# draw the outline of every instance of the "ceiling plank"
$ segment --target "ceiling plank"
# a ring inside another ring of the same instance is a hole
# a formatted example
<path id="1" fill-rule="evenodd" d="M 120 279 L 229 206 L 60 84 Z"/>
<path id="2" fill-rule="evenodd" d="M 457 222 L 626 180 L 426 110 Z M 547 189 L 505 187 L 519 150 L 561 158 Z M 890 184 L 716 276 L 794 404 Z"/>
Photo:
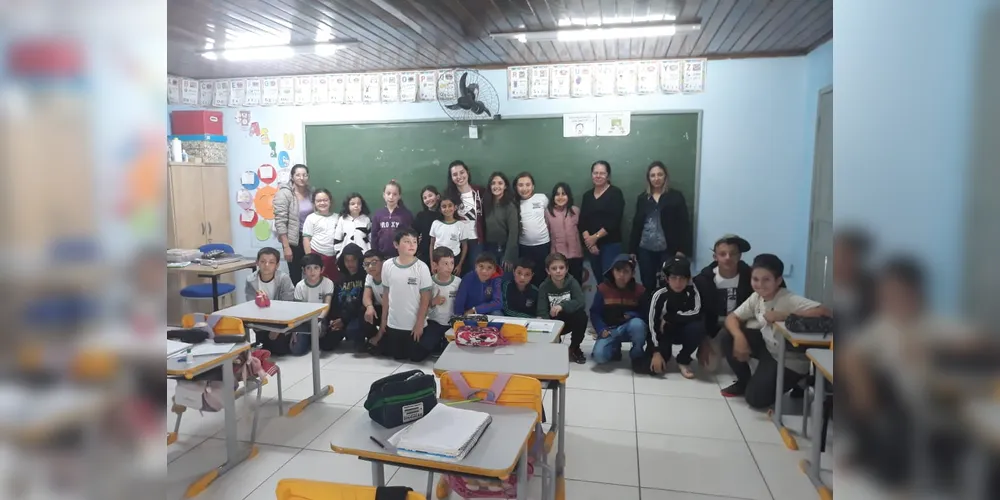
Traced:
<path id="1" fill-rule="evenodd" d="M 769 16 L 763 26 L 742 46 L 738 43 L 734 46 L 734 51 L 738 51 L 750 53 L 755 52 L 762 41 L 766 39 L 773 31 L 777 29 L 787 20 L 794 15 L 801 9 L 806 9 L 810 8 L 808 4 L 802 0 L 793 0 L 784 4 L 781 9 Z"/>
<path id="2" fill-rule="evenodd" d="M 550 30 L 555 30 L 559 29 L 558 21 L 559 17 L 558 9 L 554 10 L 553 7 L 555 0 L 537 0 L 539 4 L 537 11 L 542 13 L 543 29 Z M 575 42 L 559 42 L 564 53 L 563 61 L 583 60 L 584 59 L 580 44 Z"/>
<path id="3" fill-rule="evenodd" d="M 718 33 L 721 27 L 729 18 L 736 3 L 736 0 L 720 0 L 710 18 L 707 19 L 703 26 L 697 39 L 693 45 L 691 51 L 691 55 L 695 57 L 700 57 L 705 54 L 711 41 Z"/>
<path id="4" fill-rule="evenodd" d="M 515 32 L 523 30 L 519 16 L 514 16 L 509 12 L 503 9 L 508 6 L 504 0 L 489 0 L 493 12 L 496 14 L 494 18 L 496 22 L 504 32 Z M 526 57 L 530 64 L 542 64 L 545 60 L 544 55 L 534 43 L 528 43 L 514 42 L 525 50 L 521 51 Z"/>
<path id="5" fill-rule="evenodd" d="M 463 3 L 471 5 L 471 9 L 479 14 L 484 20 L 484 26 L 490 29 L 490 33 L 512 31 L 511 26 L 502 13 L 492 0 L 464 0 Z M 504 47 L 507 53 L 516 54 L 516 64 L 528 64 L 535 59 L 529 49 L 523 44 L 517 41 L 506 39 L 508 40 L 496 40 L 496 43 Z"/>
<path id="6" fill-rule="evenodd" d="M 719 44 L 713 53 L 720 54 L 724 54 L 733 53 L 733 47 L 738 40 L 754 25 L 763 13 L 766 8 L 772 3 L 772 0 L 751 0 L 750 5 L 736 24 Z"/>
<path id="7" fill-rule="evenodd" d="M 812 24 L 822 21 L 825 14 L 832 14 L 832 10 L 821 4 L 812 10 L 806 15 L 793 21 L 790 19 L 779 29 L 775 31 L 772 35 L 759 46 L 758 50 L 763 51 L 774 50 L 783 48 L 794 49 L 801 49 L 805 46 L 797 47 L 791 46 L 791 42 L 799 35 L 803 32 L 815 28 Z"/>
<path id="8" fill-rule="evenodd" d="M 720 0 L 702 0 L 702 5 L 698 12 L 698 17 L 702 20 L 701 25 L 701 29 L 694 33 L 690 33 L 685 35 L 679 54 L 680 57 L 691 57 L 694 47 L 713 15 L 719 5 Z"/>
<path id="9" fill-rule="evenodd" d="M 600 6 L 600 10 L 599 17 L 602 25 L 615 19 L 617 15 L 617 0 L 599 0 Z M 605 58 L 609 60 L 621 59 L 622 57 L 619 52 L 617 44 L 615 40 L 598 40 L 597 44 L 603 44 L 605 53 Z"/>
<path id="10" fill-rule="evenodd" d="M 771 23 L 775 16 L 784 11 L 790 0 L 769 0 L 765 8 L 746 29 L 739 38 L 729 47 L 728 52 L 744 52 L 748 43 L 750 43 L 767 25 Z"/>
<path id="11" fill-rule="evenodd" d="M 814 17 L 818 17 L 829 5 L 828 3 L 815 1 L 803 3 L 796 8 L 793 14 L 784 19 L 780 24 L 774 23 L 767 29 L 763 30 L 755 40 L 747 46 L 747 51 L 751 52 L 760 51 L 766 51 L 773 45 L 775 41 L 784 37 L 793 32 L 797 31 L 801 24 L 810 22 Z"/>
<path id="12" fill-rule="evenodd" d="M 833 15 L 832 8 L 823 13 L 823 15 L 799 31 L 799 33 L 793 34 L 788 43 L 783 45 L 788 48 L 801 48 L 808 51 L 816 42 L 832 32 L 833 26 Z"/>
<path id="13" fill-rule="evenodd" d="M 652 49 L 647 58 L 656 59 L 666 57 L 667 51 L 673 37 L 656 37 Z M 663 0 L 662 10 L 664 15 L 673 15 L 675 18 L 675 22 L 681 20 L 682 12 L 685 4 L 685 0 Z"/>
<path id="14" fill-rule="evenodd" d="M 466 37 L 480 38 L 491 50 L 498 60 L 502 60 L 511 64 L 517 64 L 523 60 L 520 55 L 514 48 L 510 46 L 510 42 L 504 43 L 500 40 L 495 40 L 488 36 L 491 30 L 486 24 L 488 17 L 484 11 L 481 16 L 485 20 L 482 21 L 470 12 L 462 2 L 458 0 L 443 0 L 444 4 L 457 16 L 462 19 L 463 27 L 466 31 Z"/>
<path id="15" fill-rule="evenodd" d="M 744 0 L 735 2 L 726 19 L 710 38 L 708 45 L 703 49 L 703 54 L 714 54 L 719 53 L 719 48 L 731 34 L 753 4 L 753 1 Z"/>
<path id="16" fill-rule="evenodd" d="M 680 15 L 677 20 L 678 23 L 688 22 L 692 22 L 696 20 L 700 20 L 698 14 L 701 10 L 706 0 L 687 0 Z M 667 53 L 667 58 L 678 58 L 682 52 L 682 48 L 687 38 L 691 36 L 690 34 L 675 35 L 670 37 L 670 42 Z"/>
<path id="17" fill-rule="evenodd" d="M 439 13 L 445 11 L 441 9 L 428 9 L 416 2 L 408 2 L 405 13 L 413 18 L 422 20 L 421 25 L 425 27 L 439 39 L 448 38 L 453 43 L 465 50 L 474 60 L 473 64 L 486 64 L 501 60 L 489 48 L 484 46 L 481 40 L 476 38 L 467 38 L 461 31 L 460 23 L 443 18 Z M 431 42 L 427 36 L 419 35 Z"/>
<path id="18" fill-rule="evenodd" d="M 515 31 L 537 31 L 543 29 L 543 24 L 527 0 L 496 0 L 499 6 L 506 12 L 507 16 L 515 27 Z M 539 54 L 539 59 L 546 63 L 555 63 L 560 61 L 560 52 L 553 41 L 536 41 L 527 43 L 533 52 Z"/>

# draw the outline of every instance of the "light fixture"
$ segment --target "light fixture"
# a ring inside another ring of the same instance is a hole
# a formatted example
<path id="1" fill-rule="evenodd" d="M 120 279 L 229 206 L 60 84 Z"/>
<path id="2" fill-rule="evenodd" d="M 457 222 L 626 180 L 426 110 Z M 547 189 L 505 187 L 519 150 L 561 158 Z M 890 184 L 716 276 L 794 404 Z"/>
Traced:
<path id="1" fill-rule="evenodd" d="M 290 44 L 259 46 L 249 46 L 218 48 L 208 48 L 197 52 L 206 58 L 214 60 L 220 57 L 232 61 L 266 60 L 287 59 L 299 54 L 312 54 L 327 55 L 335 51 L 359 44 L 356 40 L 339 40 L 306 44 Z"/>
<path id="2" fill-rule="evenodd" d="M 654 23 L 573 28 L 544 31 L 530 31 L 499 33 L 490 33 L 492 39 L 512 39 L 525 43 L 529 41 L 559 41 L 563 42 L 631 38 L 640 38 L 670 36 L 681 33 L 695 32 L 700 30 L 701 26 L 700 22 L 690 23 Z"/>

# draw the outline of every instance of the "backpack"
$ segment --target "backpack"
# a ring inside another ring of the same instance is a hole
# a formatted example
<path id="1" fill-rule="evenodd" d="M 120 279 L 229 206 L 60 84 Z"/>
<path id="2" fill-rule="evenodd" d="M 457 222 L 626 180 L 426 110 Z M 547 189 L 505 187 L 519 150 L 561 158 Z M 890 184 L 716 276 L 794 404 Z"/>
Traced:
<path id="1" fill-rule="evenodd" d="M 833 318 L 827 317 L 802 317 L 791 313 L 785 320 L 785 326 L 788 331 L 798 333 L 818 333 L 829 334 L 834 332 L 834 322 Z"/>
<path id="2" fill-rule="evenodd" d="M 508 343 L 502 334 L 500 326 L 487 324 L 486 326 L 474 326 L 464 325 L 459 327 L 455 332 L 455 338 L 456 344 L 460 346 L 481 347 L 493 347 L 507 345 Z"/>

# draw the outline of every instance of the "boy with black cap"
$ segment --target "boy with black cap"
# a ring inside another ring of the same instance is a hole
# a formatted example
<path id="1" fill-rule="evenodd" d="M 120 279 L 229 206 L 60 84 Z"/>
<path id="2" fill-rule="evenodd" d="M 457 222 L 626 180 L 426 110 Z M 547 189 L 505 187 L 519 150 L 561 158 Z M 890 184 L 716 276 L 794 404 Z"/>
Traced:
<path id="1" fill-rule="evenodd" d="M 678 369 L 685 378 L 694 378 L 695 374 L 692 368 L 692 355 L 702 342 L 705 335 L 705 328 L 702 296 L 697 286 L 691 279 L 691 263 L 687 258 L 677 257 L 663 265 L 663 274 L 666 278 L 666 286 L 656 291 L 652 296 L 648 319 L 651 347 L 649 370 L 655 374 L 665 373 L 666 364 L 672 356 L 672 345 L 678 344 L 683 347 L 677 356 Z"/>
<path id="2" fill-rule="evenodd" d="M 751 284 L 751 267 L 742 260 L 742 254 L 749 251 L 751 247 L 748 241 L 734 234 L 726 234 L 717 240 L 713 248 L 713 262 L 701 270 L 694 280 L 698 288 L 704 294 L 703 313 L 707 335 L 698 349 L 698 359 L 703 366 L 708 365 L 712 356 L 716 351 L 712 346 L 712 340 L 716 338 L 719 332 L 725 330 L 724 324 L 726 316 L 747 299 L 753 292 Z"/>

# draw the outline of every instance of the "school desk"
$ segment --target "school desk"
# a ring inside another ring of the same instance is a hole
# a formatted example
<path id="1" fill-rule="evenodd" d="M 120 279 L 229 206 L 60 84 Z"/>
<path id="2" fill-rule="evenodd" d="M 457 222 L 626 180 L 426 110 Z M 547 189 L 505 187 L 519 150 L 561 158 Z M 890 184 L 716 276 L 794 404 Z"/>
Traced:
<path id="1" fill-rule="evenodd" d="M 256 269 L 256 261 L 251 259 L 239 260 L 241 261 L 222 264 L 214 267 L 210 265 L 192 263 L 183 267 L 168 267 L 168 272 L 196 274 L 200 278 L 208 278 L 211 280 L 212 288 L 213 311 L 218 311 L 219 307 L 219 298 L 218 287 L 219 277 L 226 274 L 231 273 L 244 269 Z M 240 287 L 237 287 L 237 293 Z"/>
<path id="2" fill-rule="evenodd" d="M 826 382 L 833 383 L 834 363 L 834 356 L 832 350 L 812 348 L 806 351 L 806 356 L 815 367 L 815 396 L 812 401 L 810 434 L 813 438 L 814 442 L 810 450 L 810 459 L 800 461 L 800 467 L 808 476 L 822 500 L 828 500 L 833 498 L 832 490 L 824 484 L 820 476 L 821 449 L 818 438 L 822 432 L 823 409 Z"/>
<path id="3" fill-rule="evenodd" d="M 528 331 L 528 342 L 539 343 L 551 343 L 559 341 L 559 335 L 562 331 L 564 326 L 564 322 L 560 320 L 549 319 L 527 318 L 508 317 L 504 316 L 488 315 L 489 321 L 508 322 L 514 322 L 518 324 L 532 323 L 532 329 Z M 454 341 L 454 329 L 449 329 L 444 336 L 450 341 Z M 541 325 L 545 331 L 533 331 L 535 325 Z"/>
<path id="4" fill-rule="evenodd" d="M 461 408 L 489 413 L 493 419 L 476 444 L 462 460 L 457 462 L 446 462 L 398 455 L 389 442 L 389 438 L 404 427 L 387 429 L 368 418 L 356 419 L 351 428 L 343 430 L 330 445 L 334 452 L 355 456 L 372 463 L 372 479 L 374 487 L 385 486 L 384 464 L 426 471 L 431 473 L 457 475 L 481 479 L 506 479 L 517 466 L 518 486 L 518 500 L 528 500 L 527 487 L 528 440 L 532 433 L 538 416 L 536 412 L 529 409 L 480 403 L 462 403 Z M 429 474 L 427 486 L 427 499 L 432 498 L 433 476 Z M 378 445 L 372 437 L 378 440 Z"/>
<path id="5" fill-rule="evenodd" d="M 255 444 L 256 418 L 256 409 L 255 407 L 251 433 L 251 442 L 247 445 L 240 443 L 237 437 L 236 391 L 231 389 L 236 385 L 235 375 L 233 371 L 233 361 L 239 354 L 249 351 L 251 346 L 248 342 L 231 344 L 231 349 L 224 353 L 192 356 L 190 364 L 184 354 L 167 358 L 167 376 L 189 379 L 213 369 L 221 366 L 224 390 L 222 392 L 227 457 L 226 462 L 202 476 L 190 485 L 185 494 L 185 498 L 191 498 L 199 494 L 218 478 L 225 474 L 241 463 L 257 455 L 258 450 Z M 244 394 L 248 394 L 251 388 L 244 388 Z M 256 384 L 256 379 L 247 383 Z"/>
<path id="6" fill-rule="evenodd" d="M 552 391 L 553 420 L 550 431 L 552 438 L 546 437 L 546 448 L 552 439 L 559 438 L 555 465 L 556 481 L 550 481 L 552 498 L 563 500 L 565 493 L 565 480 L 564 476 L 565 458 L 565 428 L 566 396 L 565 385 L 570 373 L 568 354 L 568 345 L 560 343 L 535 343 L 513 344 L 502 347 L 464 347 L 450 342 L 432 369 L 438 377 L 448 371 L 468 372 L 505 373 L 533 377 L 547 384 Z"/>
<path id="7" fill-rule="evenodd" d="M 785 326 L 785 322 L 776 322 L 772 327 L 775 333 L 782 335 L 787 342 L 779 341 L 778 346 L 777 369 L 777 378 L 775 390 L 776 396 L 773 410 L 771 416 L 773 422 L 787 447 L 792 450 L 798 450 L 797 443 L 793 435 L 784 425 L 782 420 L 783 412 L 784 380 L 784 372 L 786 361 L 786 342 L 797 348 L 806 347 L 829 348 L 833 338 L 833 334 L 811 333 L 802 333 L 790 332 Z M 817 391 L 817 395 L 823 393 Z"/>
<path id="8" fill-rule="evenodd" d="M 309 405 L 325 397 L 333 392 L 333 387 L 329 385 L 321 387 L 319 336 L 319 318 L 328 308 L 327 304 L 272 300 L 270 306 L 261 308 L 253 301 L 244 302 L 217 312 L 214 314 L 241 319 L 246 327 L 262 331 L 264 336 L 269 332 L 286 333 L 307 322 L 310 324 L 311 350 L 313 388 L 314 392 L 312 396 L 293 405 L 288 412 L 288 417 L 295 417 Z"/>

